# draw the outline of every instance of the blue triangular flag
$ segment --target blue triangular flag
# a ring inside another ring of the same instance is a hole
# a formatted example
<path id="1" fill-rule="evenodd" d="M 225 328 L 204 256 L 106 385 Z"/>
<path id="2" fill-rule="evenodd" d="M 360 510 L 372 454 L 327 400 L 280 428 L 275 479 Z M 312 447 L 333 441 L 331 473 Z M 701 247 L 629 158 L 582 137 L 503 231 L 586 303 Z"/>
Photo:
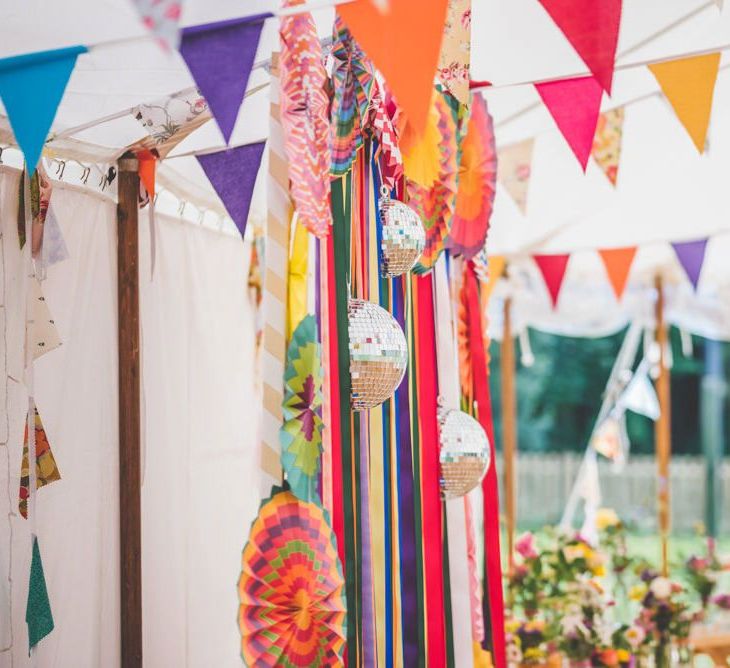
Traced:
<path id="1" fill-rule="evenodd" d="M 7 112 L 16 140 L 24 155 L 26 164 L 31 172 L 35 169 L 54 118 L 78 55 L 88 50 L 83 45 L 49 51 L 37 52 L 0 59 L 0 96 Z"/>
<path id="2" fill-rule="evenodd" d="M 256 16 L 188 27 L 182 30 L 182 38 L 179 50 L 219 126 L 227 143 L 229 142 L 246 89 L 250 72 L 253 65 L 264 20 L 272 14 L 262 14 Z"/>
<path id="3" fill-rule="evenodd" d="M 242 236 L 244 235 L 253 191 L 261 161 L 265 142 L 258 142 L 214 153 L 196 156 L 198 160 L 229 214 L 238 228 Z"/>
<path id="4" fill-rule="evenodd" d="M 29 653 L 35 645 L 54 630 L 54 622 L 49 599 L 37 537 L 33 536 L 32 557 L 30 570 L 29 587 L 26 611 L 26 622 L 28 627 Z"/>

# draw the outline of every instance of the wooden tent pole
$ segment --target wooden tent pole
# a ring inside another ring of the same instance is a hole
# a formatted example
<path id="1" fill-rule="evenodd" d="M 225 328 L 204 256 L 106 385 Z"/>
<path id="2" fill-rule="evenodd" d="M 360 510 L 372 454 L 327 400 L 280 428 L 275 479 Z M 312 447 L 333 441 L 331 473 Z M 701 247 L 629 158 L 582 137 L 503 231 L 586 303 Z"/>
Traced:
<path id="1" fill-rule="evenodd" d="M 668 334 L 664 311 L 665 303 L 662 277 L 657 275 L 655 282 L 657 296 L 655 317 L 656 321 L 656 340 L 659 350 L 659 372 L 655 385 L 661 414 L 655 424 L 655 435 L 657 466 L 657 484 L 658 522 L 661 539 L 661 563 L 664 576 L 669 576 L 669 536 L 671 528 L 670 499 L 671 422 L 670 374 L 667 367 L 666 350 L 668 343 Z"/>
<path id="2" fill-rule="evenodd" d="M 118 297 L 119 423 L 119 469 L 121 620 L 121 668 L 142 668 L 142 609 L 141 554 L 140 379 L 139 271 L 138 244 L 138 204 L 139 190 L 138 161 L 129 151 L 118 160 L 118 195 L 117 218 L 118 252 L 117 262 Z"/>
<path id="3" fill-rule="evenodd" d="M 514 552 L 516 517 L 515 461 L 517 446 L 517 430 L 515 380 L 515 357 L 511 318 L 511 308 L 512 300 L 508 298 L 504 300 L 503 315 L 503 330 L 500 359 L 501 367 L 502 417 L 505 504 L 507 532 L 508 564 L 509 572 L 512 572 L 514 565 Z"/>

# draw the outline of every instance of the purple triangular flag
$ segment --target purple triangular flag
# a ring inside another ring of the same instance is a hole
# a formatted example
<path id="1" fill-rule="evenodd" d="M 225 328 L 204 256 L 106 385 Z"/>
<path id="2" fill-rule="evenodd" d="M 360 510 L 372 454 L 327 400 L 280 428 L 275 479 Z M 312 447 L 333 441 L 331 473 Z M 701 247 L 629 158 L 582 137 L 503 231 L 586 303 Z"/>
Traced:
<path id="1" fill-rule="evenodd" d="M 694 241 L 671 243 L 673 248 L 680 263 L 684 269 L 695 290 L 697 289 L 705 254 L 708 239 L 703 239 Z"/>
<path id="2" fill-rule="evenodd" d="M 246 89 L 249 76 L 255 57 L 263 22 L 272 14 L 262 14 L 256 16 L 188 27 L 183 29 L 180 52 L 219 126 L 227 143 L 229 142 Z"/>
<path id="3" fill-rule="evenodd" d="M 199 162 L 242 236 L 244 235 L 253 191 L 261 161 L 265 142 L 258 142 L 214 153 L 196 156 Z"/>

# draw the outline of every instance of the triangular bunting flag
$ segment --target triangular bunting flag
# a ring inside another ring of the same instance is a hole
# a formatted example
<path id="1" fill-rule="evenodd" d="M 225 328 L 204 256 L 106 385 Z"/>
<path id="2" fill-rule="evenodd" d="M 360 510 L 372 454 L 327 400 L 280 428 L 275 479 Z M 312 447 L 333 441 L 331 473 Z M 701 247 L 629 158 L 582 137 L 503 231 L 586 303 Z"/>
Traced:
<path id="1" fill-rule="evenodd" d="M 30 571 L 28 594 L 25 617 L 28 629 L 29 653 L 41 640 L 52 632 L 54 628 L 54 622 L 49 599 L 37 537 L 33 536 L 32 557 Z"/>
<path id="2" fill-rule="evenodd" d="M 551 298 L 552 306 L 556 306 L 570 256 L 569 254 L 561 254 L 559 255 L 535 255 L 533 257 L 542 275 Z"/>
<path id="3" fill-rule="evenodd" d="M 592 147 L 603 92 L 595 77 L 583 77 L 536 84 L 536 89 L 585 172 Z"/>
<path id="4" fill-rule="evenodd" d="M 618 401 L 620 407 L 645 416 L 653 420 L 657 420 L 660 416 L 660 407 L 655 390 L 645 371 L 634 375 L 623 394 Z"/>
<path id="5" fill-rule="evenodd" d="M 144 25 L 155 35 L 162 46 L 167 50 L 177 49 L 179 42 L 179 22 L 182 11 L 182 0 L 132 0 Z"/>
<path id="6" fill-rule="evenodd" d="M 438 66 L 438 79 L 462 105 L 468 106 L 469 102 L 471 33 L 471 0 L 449 0 L 442 44 Z"/>
<path id="7" fill-rule="evenodd" d="M 337 7 L 338 12 L 377 69 L 381 72 L 408 120 L 420 134 L 424 129 L 429 110 L 442 43 L 448 0 L 390 0 L 388 10 L 382 13 L 373 2 L 365 1 L 342 4 Z"/>
<path id="8" fill-rule="evenodd" d="M 262 14 L 257 16 L 188 27 L 183 30 L 180 52 L 220 128 L 227 144 L 230 139 L 245 93 L 249 76 L 254 60 L 264 20 L 272 14 Z"/>
<path id="9" fill-rule="evenodd" d="M 658 82 L 663 92 L 700 153 L 704 151 L 707 131 L 710 119 L 715 85 L 721 56 L 719 52 L 710 54 L 653 64 L 648 66 Z"/>
<path id="10" fill-rule="evenodd" d="M 35 431 L 34 435 L 36 455 L 35 457 L 36 469 L 35 477 L 37 490 L 61 479 L 59 471 L 37 408 L 34 408 L 34 423 Z M 19 512 L 23 518 L 28 519 L 28 499 L 30 495 L 29 435 L 26 421 L 21 467 L 19 491 Z"/>
<path id="11" fill-rule="evenodd" d="M 539 0 L 543 6 L 585 63 L 603 89 L 610 95 L 622 8 L 622 0 L 544 0 Z"/>
<path id="12" fill-rule="evenodd" d="M 704 260 L 708 239 L 703 239 L 686 242 L 677 242 L 671 244 L 680 263 L 685 271 L 695 290 L 697 289 Z"/>
<path id="13" fill-rule="evenodd" d="M 624 118 L 624 107 L 619 107 L 600 114 L 598 120 L 592 148 L 592 156 L 613 186 L 616 186 L 622 139 L 622 129 Z"/>
<path id="14" fill-rule="evenodd" d="M 624 291 L 630 269 L 637 251 L 637 247 L 624 247 L 626 248 L 603 249 L 598 251 L 606 269 L 610 281 L 617 299 L 620 299 Z"/>
<path id="15" fill-rule="evenodd" d="M 26 163 L 31 171 L 35 168 L 40 158 L 42 150 L 76 61 L 78 55 L 87 51 L 85 46 L 76 46 L 62 49 L 32 53 L 0 59 L 0 97 L 4 105 L 17 142 L 24 155 Z"/>
<path id="16" fill-rule="evenodd" d="M 244 236 L 252 195 L 262 156 L 265 142 L 259 142 L 215 153 L 197 156 L 197 159 L 240 232 Z"/>
<path id="17" fill-rule="evenodd" d="M 497 173 L 499 182 L 504 186 L 523 214 L 526 214 L 527 199 L 531 172 L 531 163 L 534 144 L 534 139 L 530 138 L 521 142 L 500 148 L 498 152 L 498 168 Z"/>

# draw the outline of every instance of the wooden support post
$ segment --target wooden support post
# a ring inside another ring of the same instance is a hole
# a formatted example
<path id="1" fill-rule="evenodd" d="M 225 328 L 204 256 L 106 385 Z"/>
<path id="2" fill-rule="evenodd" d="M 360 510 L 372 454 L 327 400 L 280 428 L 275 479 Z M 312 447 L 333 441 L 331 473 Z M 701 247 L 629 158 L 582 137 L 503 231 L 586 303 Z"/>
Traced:
<path id="1" fill-rule="evenodd" d="M 669 576 L 669 537 L 671 529 L 670 479 L 671 439 L 671 410 L 670 377 L 666 359 L 666 351 L 668 343 L 668 333 L 664 315 L 664 295 L 662 277 L 657 275 L 655 283 L 657 295 L 655 316 L 656 324 L 656 340 L 659 350 L 659 372 L 655 385 L 661 414 L 655 424 L 655 435 L 657 466 L 657 484 L 658 522 L 661 540 L 661 563 L 664 576 Z"/>
<path id="2" fill-rule="evenodd" d="M 121 668 L 142 668 L 142 610 L 141 555 L 140 376 L 139 272 L 138 243 L 138 204 L 139 190 L 138 161 L 132 153 L 126 153 L 118 162 L 118 205 L 117 209 L 118 237 L 118 346 L 119 374 L 119 473 L 121 617 Z"/>
<path id="3" fill-rule="evenodd" d="M 507 298 L 504 302 L 503 321 L 503 330 L 500 359 L 501 365 L 502 421 L 504 472 L 504 485 L 507 537 L 508 561 L 509 572 L 512 572 L 514 564 L 514 550 L 516 519 L 516 494 L 515 461 L 517 446 L 517 430 L 515 376 L 515 356 L 511 322 L 511 299 Z"/>

